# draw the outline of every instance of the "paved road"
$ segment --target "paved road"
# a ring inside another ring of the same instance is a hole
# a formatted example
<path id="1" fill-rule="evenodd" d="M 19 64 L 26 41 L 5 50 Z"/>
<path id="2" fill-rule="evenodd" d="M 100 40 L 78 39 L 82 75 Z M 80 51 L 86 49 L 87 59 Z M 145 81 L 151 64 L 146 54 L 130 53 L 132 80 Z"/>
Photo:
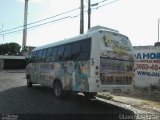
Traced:
<path id="1" fill-rule="evenodd" d="M 124 114 L 133 114 L 132 112 L 103 102 L 101 102 L 95 99 L 96 100 L 89 100 L 85 99 L 85 97 L 79 95 L 75 96 L 71 96 L 70 98 L 63 100 L 56 99 L 53 94 L 52 89 L 36 85 L 31 88 L 27 88 L 26 86 L 25 73 L 10 72 L 0 71 L 0 113 L 5 114 L 29 114 L 29 115 L 33 114 L 37 114 L 64 115 L 62 116 L 69 115 L 81 115 L 79 116 L 86 115 L 90 115 L 95 118 L 98 116 L 107 115 L 112 116 L 110 117 L 115 117 L 115 115 Z"/>

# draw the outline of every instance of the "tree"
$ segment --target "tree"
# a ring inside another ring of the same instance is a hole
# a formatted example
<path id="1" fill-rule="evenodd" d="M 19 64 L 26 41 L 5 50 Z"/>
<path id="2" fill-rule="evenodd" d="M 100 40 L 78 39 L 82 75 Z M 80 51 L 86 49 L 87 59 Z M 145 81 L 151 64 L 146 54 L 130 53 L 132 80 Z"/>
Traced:
<path id="1" fill-rule="evenodd" d="M 17 55 L 20 51 L 21 46 L 19 44 L 12 42 L 13 43 L 0 44 L 0 55 Z"/>
<path id="2" fill-rule="evenodd" d="M 157 42 L 153 45 L 156 46 L 160 46 L 160 42 Z"/>

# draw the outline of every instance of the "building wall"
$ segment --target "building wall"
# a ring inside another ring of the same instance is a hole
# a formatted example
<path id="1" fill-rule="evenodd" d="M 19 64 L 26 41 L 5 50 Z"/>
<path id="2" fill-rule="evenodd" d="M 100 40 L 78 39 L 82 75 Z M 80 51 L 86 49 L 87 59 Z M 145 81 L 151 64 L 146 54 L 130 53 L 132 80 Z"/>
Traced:
<path id="1" fill-rule="evenodd" d="M 2 68 L 6 70 L 7 69 L 25 69 L 26 62 L 25 64 L 25 59 L 5 59 L 4 62 L 4 68 Z"/>
<path id="2" fill-rule="evenodd" d="M 3 70 L 4 66 L 4 60 L 2 59 L 0 59 L 0 70 Z"/>
<path id="3" fill-rule="evenodd" d="M 12 56 L 4 55 L 0 55 L 0 70 L 9 69 L 25 69 L 26 64 L 25 57 L 26 56 Z"/>
<path id="4" fill-rule="evenodd" d="M 149 84 L 154 84 L 160 82 L 160 46 L 137 46 L 139 47 L 134 47 L 135 53 L 135 86 L 143 88 L 149 87 L 151 85 Z"/>

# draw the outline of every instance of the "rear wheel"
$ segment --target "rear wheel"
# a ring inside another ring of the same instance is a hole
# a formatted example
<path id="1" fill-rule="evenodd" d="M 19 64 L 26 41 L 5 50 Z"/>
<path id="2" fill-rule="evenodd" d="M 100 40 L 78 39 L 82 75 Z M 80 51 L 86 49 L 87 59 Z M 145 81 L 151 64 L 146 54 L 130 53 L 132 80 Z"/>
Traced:
<path id="1" fill-rule="evenodd" d="M 58 98 L 64 98 L 62 99 L 68 98 L 71 94 L 71 92 L 69 91 L 65 91 L 62 86 L 62 84 L 58 81 L 57 80 L 54 84 L 53 89 L 54 87 L 54 95 Z"/>
<path id="2" fill-rule="evenodd" d="M 61 84 L 59 83 L 61 82 L 56 82 L 54 85 L 54 93 L 57 98 L 61 98 L 63 95 L 63 89 Z"/>
<path id="3" fill-rule="evenodd" d="M 32 87 L 32 83 L 29 76 L 28 78 L 27 76 L 27 87 L 30 88 Z"/>

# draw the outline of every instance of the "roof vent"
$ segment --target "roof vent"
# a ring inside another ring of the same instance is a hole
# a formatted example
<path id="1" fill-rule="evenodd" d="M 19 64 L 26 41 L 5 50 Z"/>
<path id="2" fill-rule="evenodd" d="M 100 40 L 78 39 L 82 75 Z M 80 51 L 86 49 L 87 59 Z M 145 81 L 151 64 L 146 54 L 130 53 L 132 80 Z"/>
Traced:
<path id="1" fill-rule="evenodd" d="M 119 33 L 119 31 L 109 28 L 101 26 L 97 25 L 99 26 L 95 26 L 89 29 L 87 32 L 91 32 L 97 30 L 104 30 L 114 32 Z"/>

